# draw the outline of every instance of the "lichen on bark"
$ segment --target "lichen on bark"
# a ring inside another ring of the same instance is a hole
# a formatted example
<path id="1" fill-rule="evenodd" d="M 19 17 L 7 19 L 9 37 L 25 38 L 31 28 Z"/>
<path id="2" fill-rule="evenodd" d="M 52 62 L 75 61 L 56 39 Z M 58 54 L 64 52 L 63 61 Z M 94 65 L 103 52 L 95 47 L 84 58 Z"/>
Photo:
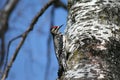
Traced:
<path id="1" fill-rule="evenodd" d="M 120 56 L 119 58 L 120 50 L 120 1 L 118 0 L 68 0 L 68 7 L 69 11 L 68 16 L 67 27 L 65 31 L 66 40 L 64 44 L 67 56 L 66 65 L 67 63 L 67 69 L 59 79 L 60 80 L 120 80 L 119 75 L 120 77 Z"/>

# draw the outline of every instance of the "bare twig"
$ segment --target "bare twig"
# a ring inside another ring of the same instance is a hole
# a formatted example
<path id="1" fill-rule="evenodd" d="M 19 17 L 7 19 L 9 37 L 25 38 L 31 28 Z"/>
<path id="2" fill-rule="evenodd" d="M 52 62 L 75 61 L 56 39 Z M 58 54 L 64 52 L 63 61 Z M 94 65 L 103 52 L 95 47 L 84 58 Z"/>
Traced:
<path id="1" fill-rule="evenodd" d="M 0 66 L 1 72 L 4 71 L 7 63 L 7 60 L 8 56 L 7 55 L 9 54 L 5 53 L 5 45 L 4 41 L 5 43 L 4 39 L 5 41 L 4 37 L 6 32 L 8 28 L 8 24 L 9 18 L 11 14 L 18 2 L 18 0 L 6 0 L 8 1 L 4 6 L 0 12 L 0 37 L 2 45 L 1 46 L 1 51 L 0 56 L 1 54 Z"/>
<path id="2" fill-rule="evenodd" d="M 9 41 L 7 48 L 7 51 L 6 54 L 7 52 L 6 57 L 5 67 L 8 63 L 8 56 L 11 43 L 17 39 L 22 37 L 22 34 L 18 36 Z"/>
<path id="3" fill-rule="evenodd" d="M 66 5 L 62 2 L 60 1 L 62 0 L 56 0 L 54 6 L 55 4 L 56 9 L 58 7 L 60 7 L 67 11 L 67 5 Z"/>
<path id="4" fill-rule="evenodd" d="M 17 56 L 20 49 L 25 41 L 25 40 L 27 36 L 33 29 L 35 24 L 38 20 L 38 19 L 46 10 L 51 4 L 52 6 L 52 2 L 53 4 L 55 0 L 52 0 L 50 1 L 42 8 L 40 12 L 38 12 L 38 13 L 32 21 L 29 27 L 22 35 L 22 39 L 19 44 L 14 53 L 10 61 L 7 66 L 3 75 L 2 74 L 2 79 L 0 80 L 5 80 L 6 79 L 12 65 Z"/>
<path id="5" fill-rule="evenodd" d="M 50 79 L 48 78 L 49 76 L 49 72 L 51 65 L 51 50 L 50 45 L 51 47 L 50 43 L 51 45 L 51 34 L 49 33 L 47 41 L 47 60 L 45 72 L 44 79 L 46 80 Z M 53 27 L 54 21 L 54 13 L 55 7 L 54 5 L 51 11 L 51 24 L 49 28 L 49 32 L 52 25 Z"/>
<path id="6" fill-rule="evenodd" d="M 51 45 L 51 35 L 49 33 L 47 43 L 48 48 L 47 46 L 47 61 L 46 65 L 45 74 L 44 76 L 45 80 L 46 80 L 50 79 L 48 78 L 51 65 L 51 50 L 50 45 L 51 47 L 50 43 Z"/>
<path id="7" fill-rule="evenodd" d="M 0 49 L 1 47 L 0 59 L 0 69 L 1 69 L 4 63 L 5 53 L 5 42 L 4 38 L 5 40 L 4 36 L 5 38 L 4 33 L 1 37 L 1 44 Z M 2 72 L 1 70 L 0 72 Z"/>
<path id="8" fill-rule="evenodd" d="M 7 1 L 4 7 L 4 11 L 8 14 L 10 14 L 13 10 L 17 4 L 19 0 L 7 0 Z"/>

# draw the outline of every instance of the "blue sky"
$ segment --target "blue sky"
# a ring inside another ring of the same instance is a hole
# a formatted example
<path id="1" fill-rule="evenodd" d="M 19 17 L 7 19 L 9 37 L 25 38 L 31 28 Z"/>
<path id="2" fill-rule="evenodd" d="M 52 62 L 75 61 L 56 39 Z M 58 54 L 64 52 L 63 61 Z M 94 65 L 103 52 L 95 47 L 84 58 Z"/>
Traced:
<path id="1" fill-rule="evenodd" d="M 34 27 L 34 29 L 28 36 L 17 57 L 12 67 L 8 76 L 7 80 L 44 80 L 44 76 L 45 72 L 47 56 L 47 41 L 49 33 L 50 17 L 50 13 L 52 6 L 39 18 L 39 20 Z M 24 32 L 29 26 L 31 22 L 31 21 L 37 13 L 48 1 L 49 0 L 20 0 L 20 1 L 15 9 L 12 14 L 9 21 L 9 29 L 6 35 L 6 46 L 11 39 Z M 65 32 L 64 31 L 66 25 L 67 15 L 67 11 L 61 8 L 56 8 L 55 11 L 55 18 L 54 20 L 55 24 L 53 25 L 59 25 L 64 24 L 64 27 L 62 27 L 61 32 Z M 57 76 L 57 72 L 58 66 L 56 58 L 54 52 L 53 43 L 51 43 L 51 64 L 49 72 L 48 80 L 55 80 Z M 12 43 L 11 48 L 10 46 L 9 59 L 10 59 L 14 52 L 16 48 L 20 41 L 20 38 Z M 63 2 L 67 4 L 67 0 L 62 0 Z M 2 0 L 0 0 L 1 4 L 4 3 Z"/>

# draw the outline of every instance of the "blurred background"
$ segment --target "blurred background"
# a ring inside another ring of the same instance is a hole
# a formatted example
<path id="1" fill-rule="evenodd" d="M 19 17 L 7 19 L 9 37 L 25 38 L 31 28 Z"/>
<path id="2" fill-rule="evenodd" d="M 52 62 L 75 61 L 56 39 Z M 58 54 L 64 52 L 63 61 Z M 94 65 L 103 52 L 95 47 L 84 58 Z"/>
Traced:
<path id="1" fill-rule="evenodd" d="M 67 17 L 67 10 L 63 7 L 55 5 L 54 7 L 53 5 L 49 7 L 45 12 L 39 19 L 39 20 L 35 25 L 33 31 L 31 31 L 26 40 L 24 44 L 20 50 L 19 54 L 18 54 L 16 59 L 14 63 L 13 64 L 7 79 L 5 80 L 55 80 L 57 77 L 58 65 L 56 57 L 54 51 L 54 49 L 52 37 L 50 33 L 50 27 L 53 25 L 59 25 L 63 24 L 65 25 L 61 28 L 61 32 L 65 32 L 64 31 L 66 25 Z M 39 11 L 43 8 L 45 4 L 49 2 L 51 0 L 19 0 L 19 1 L 15 8 L 12 12 L 9 19 L 8 24 L 8 29 L 5 35 L 5 51 L 7 50 L 7 46 L 10 40 L 26 31 L 30 25 L 30 24 L 32 20 Z M 16 48 L 20 42 L 21 39 L 17 39 L 11 44 L 8 59 L 10 60 Z M 2 10 L 5 5 L 7 1 L 8 0 L 0 0 L 0 10 Z M 61 2 L 63 2 L 66 7 L 67 4 L 67 0 L 61 0 Z"/>

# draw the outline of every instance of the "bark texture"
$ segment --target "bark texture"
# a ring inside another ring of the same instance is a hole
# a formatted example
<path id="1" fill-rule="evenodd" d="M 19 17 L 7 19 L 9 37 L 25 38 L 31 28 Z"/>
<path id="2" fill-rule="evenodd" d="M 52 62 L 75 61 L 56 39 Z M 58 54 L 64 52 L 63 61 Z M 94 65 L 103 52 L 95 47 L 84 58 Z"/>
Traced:
<path id="1" fill-rule="evenodd" d="M 68 9 L 69 11 L 68 16 L 67 27 L 65 31 L 65 37 L 66 39 L 64 43 L 64 47 L 66 54 L 66 62 L 65 62 L 67 66 L 66 69 L 67 70 L 63 72 L 62 76 L 59 76 L 59 80 L 120 80 L 120 1 L 118 0 L 68 0 Z"/>

